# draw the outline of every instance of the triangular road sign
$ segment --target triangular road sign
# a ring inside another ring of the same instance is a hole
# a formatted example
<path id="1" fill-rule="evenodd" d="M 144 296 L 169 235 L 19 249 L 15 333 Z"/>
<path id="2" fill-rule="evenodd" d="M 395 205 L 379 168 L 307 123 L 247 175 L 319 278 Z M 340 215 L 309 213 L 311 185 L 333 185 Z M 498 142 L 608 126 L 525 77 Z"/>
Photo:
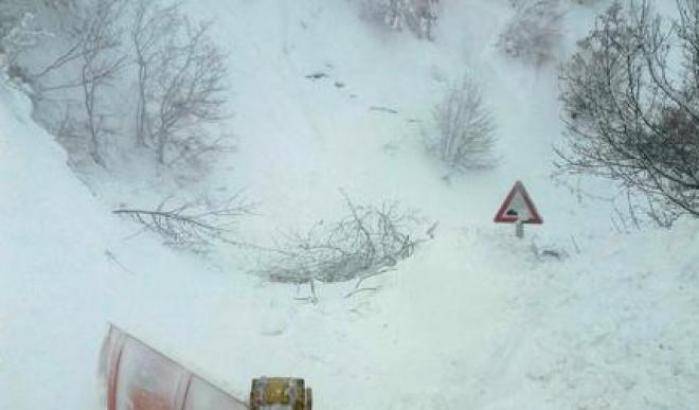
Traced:
<path id="1" fill-rule="evenodd" d="M 540 216 L 533 202 L 529 196 L 521 181 L 517 181 L 501 206 L 494 219 L 495 223 L 514 223 L 518 222 L 533 224 L 542 224 L 543 220 Z"/>

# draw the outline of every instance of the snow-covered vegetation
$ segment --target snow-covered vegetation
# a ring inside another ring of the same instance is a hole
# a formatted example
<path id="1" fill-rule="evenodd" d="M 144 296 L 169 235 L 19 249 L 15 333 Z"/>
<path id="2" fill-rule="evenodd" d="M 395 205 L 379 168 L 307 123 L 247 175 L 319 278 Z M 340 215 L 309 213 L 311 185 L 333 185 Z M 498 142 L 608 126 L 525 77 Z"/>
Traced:
<path id="1" fill-rule="evenodd" d="M 98 376 L 98 351 L 110 321 L 188 367 L 236 397 L 247 398 L 251 378 L 265 375 L 303 376 L 313 388 L 316 409 L 693 409 L 699 400 L 699 219 L 656 200 L 649 219 L 640 205 L 653 190 L 629 190 L 626 181 L 573 155 L 579 143 L 617 161 L 618 146 L 609 136 L 639 125 L 673 139 L 681 138 L 681 157 L 627 175 L 677 194 L 677 186 L 657 179 L 695 161 L 691 47 L 621 54 L 632 66 L 620 66 L 620 77 L 603 75 L 619 61 L 604 52 L 618 51 L 628 38 L 610 36 L 614 10 L 628 17 L 630 2 L 607 12 L 613 1 L 9 0 L 0 4 L 0 409 L 104 409 L 104 381 Z M 514 237 L 514 226 L 494 224 L 491 220 L 513 183 L 522 179 L 545 221 L 541 226 L 527 225 L 524 240 Z M 691 45 L 692 2 L 652 2 L 654 12 L 678 22 L 672 34 Z M 615 98 L 638 103 L 619 117 L 604 104 Z M 651 24 L 632 39 L 666 39 Z M 561 154 L 584 172 L 562 173 Z M 625 79 L 598 93 L 589 88 L 607 80 Z M 640 99 L 628 85 L 651 86 Z M 682 198 L 697 198 L 691 185 L 681 190 Z M 665 81 L 661 67 L 678 67 Z M 445 179 L 443 166 L 461 171 Z"/>
<path id="2" fill-rule="evenodd" d="M 647 1 L 625 9 L 618 2 L 597 19 L 594 30 L 580 42 L 578 51 L 564 69 L 562 76 L 564 90 L 562 98 L 565 105 L 568 136 L 567 145 L 559 151 L 562 167 L 571 172 L 585 172 L 600 175 L 619 182 L 627 189 L 647 199 L 646 212 L 661 225 L 668 225 L 681 214 L 699 215 L 699 118 L 697 88 L 699 81 L 699 5 L 693 1 L 678 1 L 676 18 L 670 22 L 662 18 Z"/>
<path id="3" fill-rule="evenodd" d="M 433 40 L 434 27 L 438 18 L 438 13 L 439 0 L 361 0 L 361 16 L 369 22 L 385 25 L 391 29 L 400 31 L 407 28 L 419 38 Z"/>
<path id="4" fill-rule="evenodd" d="M 499 43 L 500 48 L 508 55 L 531 64 L 541 64 L 552 61 L 561 37 L 561 25 L 562 14 L 560 0 L 526 0 L 514 1 L 510 2 L 516 11 L 500 36 Z"/>
<path id="5" fill-rule="evenodd" d="M 465 75 L 461 81 L 447 90 L 443 99 L 434 109 L 434 118 L 436 125 L 434 135 L 427 134 L 426 139 L 427 149 L 445 164 L 451 171 L 462 172 L 472 169 L 493 167 L 496 161 L 492 153 L 495 142 L 492 116 L 484 105 L 479 87 Z"/>
<path id="6" fill-rule="evenodd" d="M 117 171 L 136 166 L 145 171 L 156 168 L 159 173 L 205 171 L 217 153 L 225 152 L 227 134 L 212 127 L 223 123 L 230 115 L 225 105 L 228 93 L 226 56 L 209 34 L 210 24 L 190 18 L 179 5 L 154 1 L 91 0 L 87 1 L 44 2 L 40 1 L 11 2 L 3 7 L 3 14 L 8 16 L 3 41 L 9 68 L 31 87 L 35 119 L 52 132 L 66 149 L 73 167 L 84 172 L 95 166 Z"/>

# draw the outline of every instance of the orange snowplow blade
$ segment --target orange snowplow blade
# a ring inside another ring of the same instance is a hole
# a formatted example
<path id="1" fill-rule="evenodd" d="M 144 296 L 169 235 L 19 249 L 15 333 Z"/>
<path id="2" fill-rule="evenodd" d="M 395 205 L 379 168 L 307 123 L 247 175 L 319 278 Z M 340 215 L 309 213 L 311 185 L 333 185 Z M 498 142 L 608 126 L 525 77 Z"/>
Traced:
<path id="1" fill-rule="evenodd" d="M 107 386 L 107 410 L 239 410 L 248 409 L 246 403 L 234 397 L 132 336 L 114 326 L 110 326 L 109 332 L 104 342 L 101 360 Z"/>

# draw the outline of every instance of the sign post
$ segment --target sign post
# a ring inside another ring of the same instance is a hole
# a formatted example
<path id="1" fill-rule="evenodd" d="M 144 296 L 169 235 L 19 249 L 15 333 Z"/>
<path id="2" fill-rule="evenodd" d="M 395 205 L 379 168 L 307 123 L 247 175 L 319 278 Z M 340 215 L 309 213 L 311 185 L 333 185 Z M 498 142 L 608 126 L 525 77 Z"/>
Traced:
<path id="1" fill-rule="evenodd" d="M 543 220 L 539 214 L 534 204 L 521 181 L 517 181 L 503 202 L 494 219 L 494 223 L 515 223 L 516 235 L 520 239 L 524 237 L 524 224 L 542 224 Z"/>

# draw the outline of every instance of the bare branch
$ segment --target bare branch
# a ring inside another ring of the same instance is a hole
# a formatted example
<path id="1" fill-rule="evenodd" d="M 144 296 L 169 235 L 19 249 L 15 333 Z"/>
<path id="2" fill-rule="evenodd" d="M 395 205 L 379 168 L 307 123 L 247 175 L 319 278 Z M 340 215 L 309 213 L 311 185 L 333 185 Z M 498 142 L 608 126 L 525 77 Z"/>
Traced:
<path id="1" fill-rule="evenodd" d="M 172 198 L 165 198 L 155 210 L 122 208 L 113 211 L 114 214 L 127 216 L 143 226 L 148 230 L 165 238 L 167 244 L 177 248 L 186 249 L 198 252 L 205 252 L 216 242 L 245 246 L 245 244 L 236 241 L 230 237 L 239 218 L 252 212 L 254 204 L 246 201 L 237 194 L 220 203 L 213 203 L 207 198 L 182 203 L 176 206 L 167 206 L 168 201 Z"/>

